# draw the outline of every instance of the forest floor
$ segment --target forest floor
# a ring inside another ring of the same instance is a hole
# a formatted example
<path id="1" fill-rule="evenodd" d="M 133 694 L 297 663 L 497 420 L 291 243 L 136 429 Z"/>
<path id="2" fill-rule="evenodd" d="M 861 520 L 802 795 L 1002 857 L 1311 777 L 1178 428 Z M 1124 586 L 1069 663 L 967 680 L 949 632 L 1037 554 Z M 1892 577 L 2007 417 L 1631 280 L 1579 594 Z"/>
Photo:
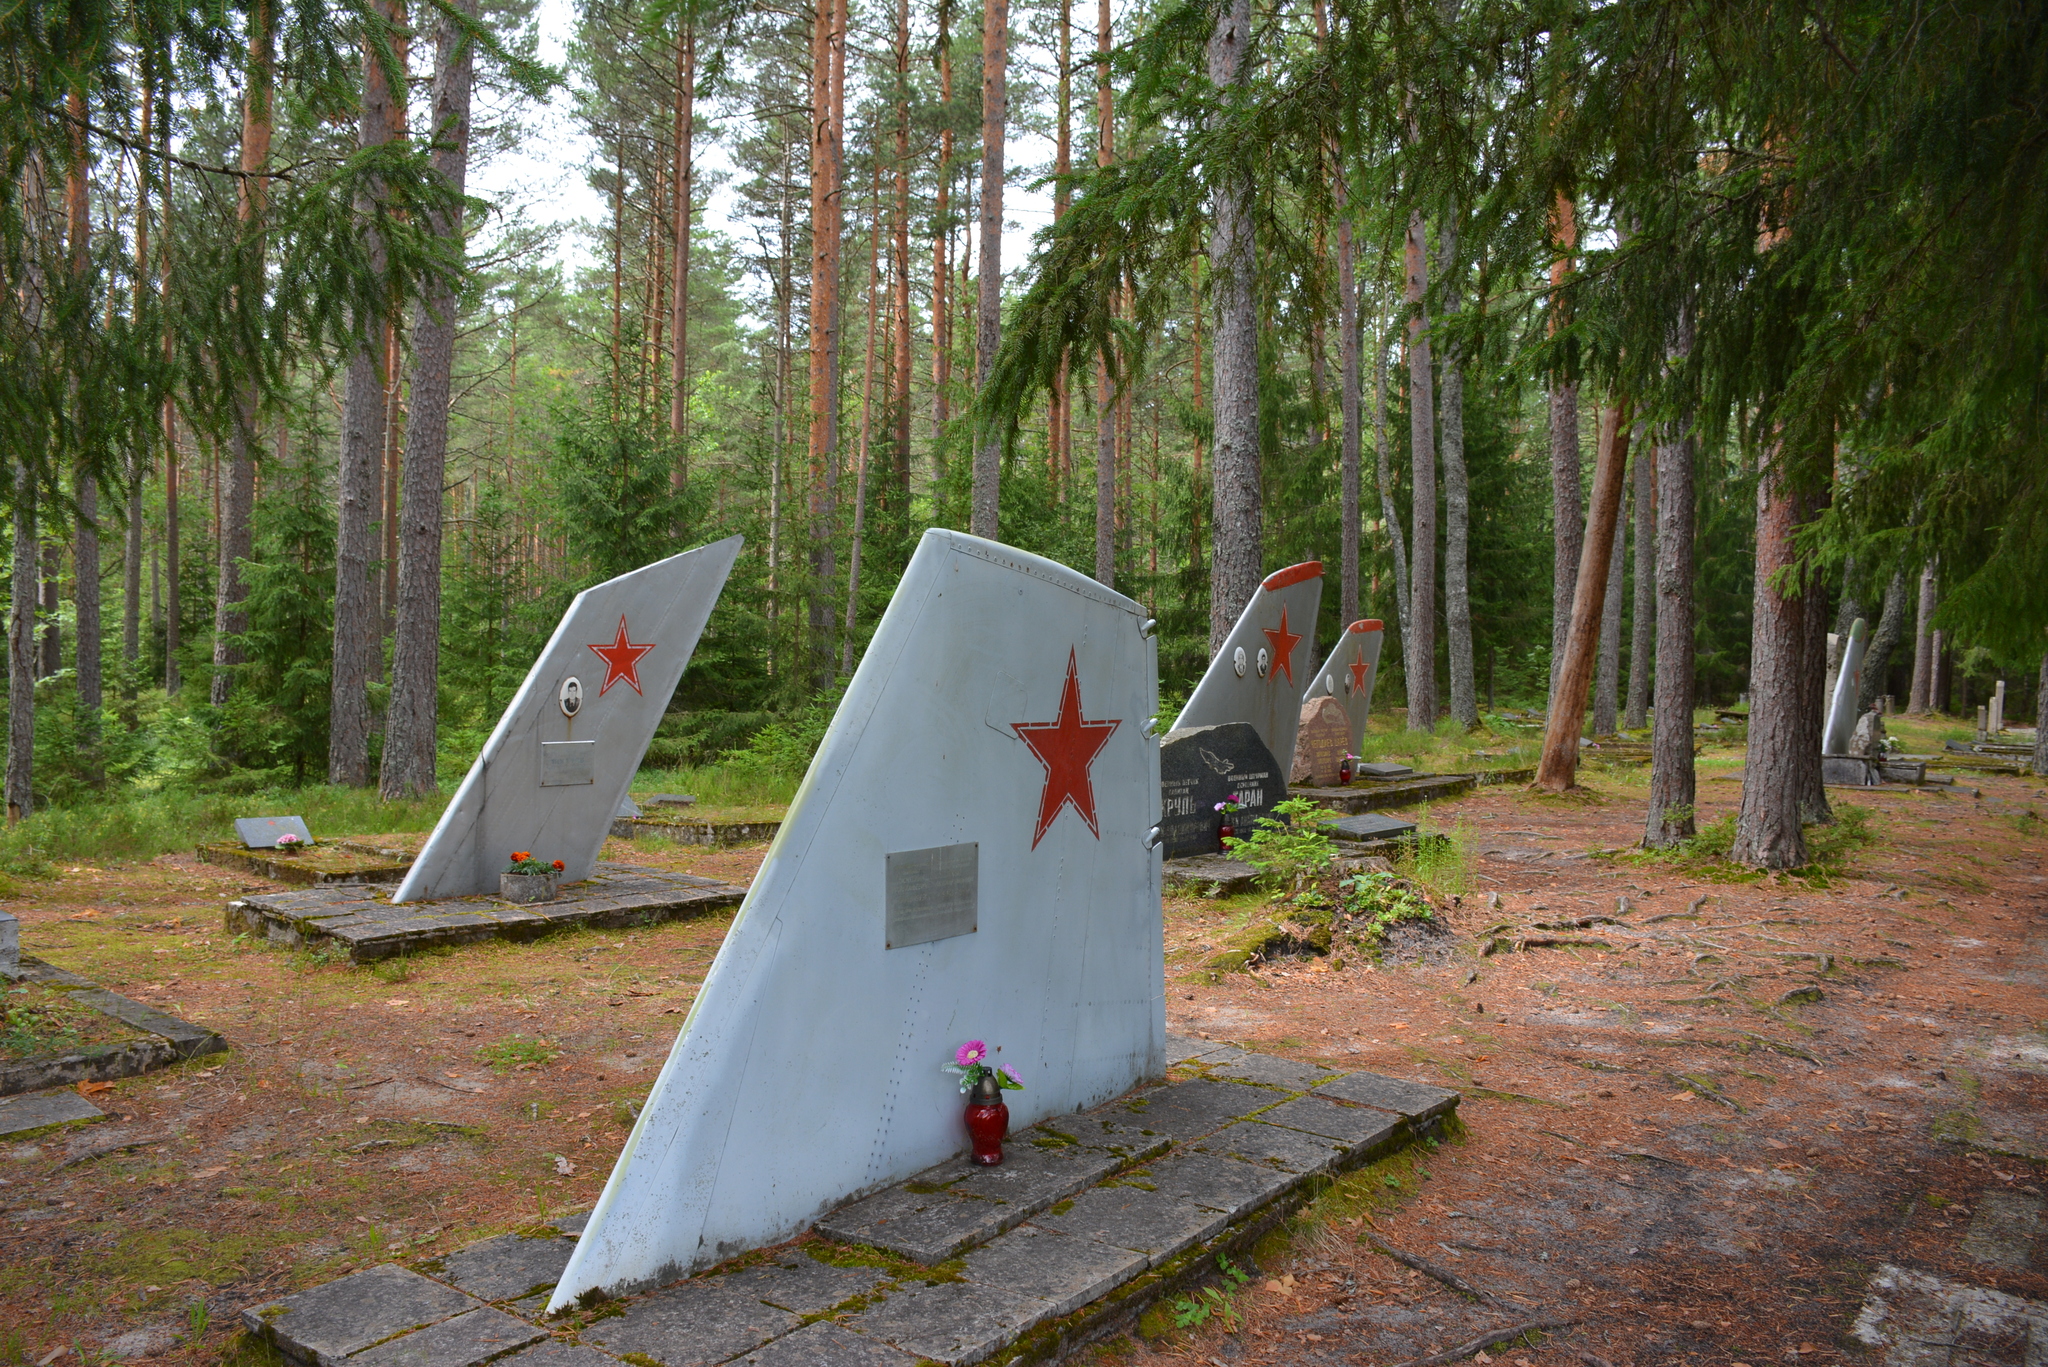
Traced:
<path id="1" fill-rule="evenodd" d="M 1536 1346 L 1492 1350 L 1515 1367 L 1575 1364 L 1833 1362 L 1856 1352 L 1846 1335 L 1871 1272 L 1890 1261 L 2032 1297 L 2048 1297 L 2048 1248 L 1993 1266 L 1966 1249 L 1988 1192 L 2036 1202 L 2048 1182 L 2048 799 L 2039 779 L 1961 774 L 1956 789 L 1854 795 L 1873 840 L 1823 876 L 1743 880 L 1715 861 L 1648 862 L 1626 853 L 1643 822 L 1643 771 L 1588 767 L 1585 792 L 1561 800 L 1498 787 L 1435 808 L 1431 823 L 1460 833 L 1462 892 L 1441 898 L 1440 930 L 1402 926 L 1380 961 L 1307 957 L 1214 976 L 1197 968 L 1220 937 L 1263 911 L 1257 897 L 1167 903 L 1169 1028 L 1280 1054 L 1440 1083 L 1462 1091 L 1462 1133 L 1438 1151 L 1415 1156 L 1368 1210 L 1318 1221 L 1318 1202 L 1222 1313 L 1191 1329 L 1102 1348 L 1104 1359 L 1137 1363 L 1389 1363 L 1441 1350 L 1520 1317 L 1576 1321 Z M 239 941 L 221 931 L 222 902 L 263 882 L 171 854 L 145 864 L 67 866 L 11 896 L 26 951 L 225 1034 L 233 1051 L 92 1092 L 108 1121 L 0 1142 L 0 1359 L 58 1367 L 121 1350 L 183 1365 L 262 1357 L 234 1323 L 240 1308 L 380 1261 L 420 1258 L 593 1201 L 730 917 L 446 951 L 365 967 Z M 607 855 L 745 882 L 766 847 L 713 851 L 640 842 Z M 1374 1252 L 1364 1238 L 1433 1260 L 1501 1300 L 1479 1304 Z M 1701 823 L 1733 811 L 1740 789 L 1702 767 Z M 1534 924 L 1616 914 L 1629 925 L 1532 932 Z"/>

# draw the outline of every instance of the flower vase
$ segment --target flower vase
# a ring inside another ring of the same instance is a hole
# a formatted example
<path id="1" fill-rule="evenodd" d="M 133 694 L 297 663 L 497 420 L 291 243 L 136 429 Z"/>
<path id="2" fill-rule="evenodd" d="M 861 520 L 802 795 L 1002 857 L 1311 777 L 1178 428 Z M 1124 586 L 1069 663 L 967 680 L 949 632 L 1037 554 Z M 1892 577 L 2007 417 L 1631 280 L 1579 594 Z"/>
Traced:
<path id="1" fill-rule="evenodd" d="M 1227 819 L 1218 827 L 1218 853 L 1228 853 L 1229 847 L 1227 842 L 1234 837 L 1234 829 Z"/>
<path id="2" fill-rule="evenodd" d="M 1339 762 L 1338 777 L 1339 786 L 1347 786 L 1353 781 L 1354 773 L 1351 758 L 1348 756 Z"/>
<path id="3" fill-rule="evenodd" d="M 1002 1142 L 1007 1133 L 1009 1113 L 1001 1098 L 1001 1090 L 992 1075 L 985 1075 L 972 1087 L 969 1103 L 965 1109 L 965 1121 L 972 1145 L 971 1162 L 986 1166 L 999 1165 L 1003 1160 Z"/>
<path id="4" fill-rule="evenodd" d="M 522 874 L 504 873 L 500 875 L 500 896 L 505 900 L 520 904 L 533 904 L 555 900 L 559 892 L 561 875 L 551 872 L 547 874 Z"/>

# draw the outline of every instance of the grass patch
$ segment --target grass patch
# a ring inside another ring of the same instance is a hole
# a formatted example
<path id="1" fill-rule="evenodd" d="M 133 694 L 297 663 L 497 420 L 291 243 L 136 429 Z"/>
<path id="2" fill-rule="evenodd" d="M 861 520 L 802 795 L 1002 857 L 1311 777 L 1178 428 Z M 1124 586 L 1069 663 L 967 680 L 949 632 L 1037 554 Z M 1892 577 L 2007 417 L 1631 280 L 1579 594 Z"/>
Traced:
<path id="1" fill-rule="evenodd" d="M 0 998 L 0 1058 L 22 1060 L 64 1053 L 87 1046 L 118 1044 L 146 1037 L 104 1013 L 73 1001 L 69 992 L 41 983 L 26 983 L 7 990 Z"/>
<path id="2" fill-rule="evenodd" d="M 492 1067 L 495 1072 L 503 1073 L 517 1068 L 543 1066 L 559 1056 L 559 1052 L 547 1040 L 516 1035 L 509 1039 L 481 1046 L 476 1051 L 480 1060 Z"/>

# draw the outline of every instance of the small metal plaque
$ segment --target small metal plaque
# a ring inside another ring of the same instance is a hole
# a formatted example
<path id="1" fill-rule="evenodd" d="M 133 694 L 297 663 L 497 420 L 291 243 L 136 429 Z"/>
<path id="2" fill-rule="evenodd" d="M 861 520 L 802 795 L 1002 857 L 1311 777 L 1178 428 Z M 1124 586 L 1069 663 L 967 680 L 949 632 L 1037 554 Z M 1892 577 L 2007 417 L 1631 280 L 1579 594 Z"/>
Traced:
<path id="1" fill-rule="evenodd" d="M 541 746 L 541 767 L 540 786 L 574 786 L 594 784 L 596 740 L 584 741 L 542 741 Z"/>
<path id="2" fill-rule="evenodd" d="M 975 932 L 978 927 L 978 844 L 974 842 L 886 854 L 886 910 L 885 949 L 902 948 Z"/>

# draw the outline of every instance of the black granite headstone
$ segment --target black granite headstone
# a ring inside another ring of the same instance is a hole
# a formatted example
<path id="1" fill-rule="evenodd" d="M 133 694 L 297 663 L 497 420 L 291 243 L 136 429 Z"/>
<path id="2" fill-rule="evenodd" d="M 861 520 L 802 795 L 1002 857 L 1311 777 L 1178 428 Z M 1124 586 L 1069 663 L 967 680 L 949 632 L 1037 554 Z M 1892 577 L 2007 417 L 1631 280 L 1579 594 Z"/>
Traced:
<path id="1" fill-rule="evenodd" d="M 1165 858 L 1217 853 L 1218 803 L 1233 797 L 1244 806 L 1230 822 L 1240 834 L 1249 834 L 1257 817 L 1266 815 L 1288 795 L 1284 776 L 1272 753 L 1249 723 L 1236 722 L 1168 732 L 1161 743 L 1162 810 L 1161 833 Z"/>

